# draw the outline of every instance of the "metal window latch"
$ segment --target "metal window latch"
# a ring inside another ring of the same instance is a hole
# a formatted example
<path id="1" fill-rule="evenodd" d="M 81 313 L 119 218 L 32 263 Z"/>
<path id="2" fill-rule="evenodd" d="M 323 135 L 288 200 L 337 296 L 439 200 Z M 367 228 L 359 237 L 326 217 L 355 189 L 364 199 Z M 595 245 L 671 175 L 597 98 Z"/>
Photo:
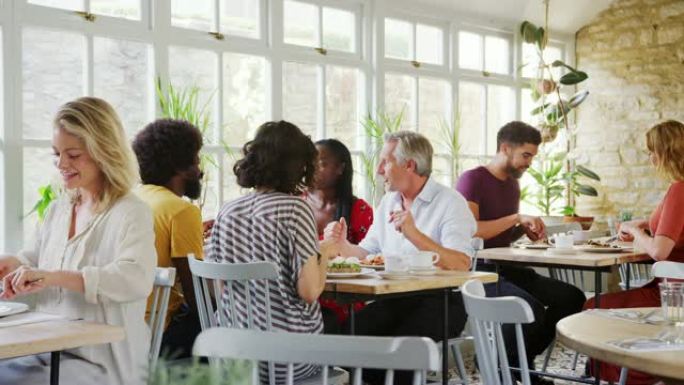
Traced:
<path id="1" fill-rule="evenodd" d="M 224 40 L 225 38 L 224 34 L 223 34 L 219 32 L 209 32 L 209 35 L 213 36 L 216 40 Z"/>
<path id="2" fill-rule="evenodd" d="M 314 48 L 316 52 L 317 52 L 322 55 L 327 55 L 327 49 L 320 47 L 316 47 L 318 48 Z"/>
<path id="3" fill-rule="evenodd" d="M 421 63 L 415 60 L 414 60 L 410 62 L 412 66 L 416 68 L 420 68 L 421 64 Z"/>
<path id="4" fill-rule="evenodd" d="M 94 22 L 96 19 L 96 15 L 93 14 L 89 12 L 81 11 L 75 11 L 75 14 L 82 17 L 85 20 L 90 22 Z"/>

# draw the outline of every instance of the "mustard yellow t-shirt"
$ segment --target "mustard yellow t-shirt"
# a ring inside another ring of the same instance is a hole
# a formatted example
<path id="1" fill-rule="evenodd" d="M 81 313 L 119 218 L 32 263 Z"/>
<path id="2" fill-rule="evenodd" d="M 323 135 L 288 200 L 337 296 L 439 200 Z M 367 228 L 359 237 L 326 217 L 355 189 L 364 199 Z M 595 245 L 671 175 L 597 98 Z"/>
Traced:
<path id="1" fill-rule="evenodd" d="M 178 196 L 165 187 L 154 185 L 142 185 L 136 189 L 136 193 L 152 210 L 154 221 L 155 243 L 158 258 L 157 267 L 173 267 L 172 258 L 186 258 L 189 253 L 193 253 L 198 258 L 202 259 L 203 249 L 203 231 L 201 213 L 198 207 Z M 182 290 L 178 274 L 177 274 L 175 287 L 171 289 L 166 324 L 180 307 L 183 302 Z M 148 312 L 151 306 L 152 296 L 149 297 L 147 306 Z"/>

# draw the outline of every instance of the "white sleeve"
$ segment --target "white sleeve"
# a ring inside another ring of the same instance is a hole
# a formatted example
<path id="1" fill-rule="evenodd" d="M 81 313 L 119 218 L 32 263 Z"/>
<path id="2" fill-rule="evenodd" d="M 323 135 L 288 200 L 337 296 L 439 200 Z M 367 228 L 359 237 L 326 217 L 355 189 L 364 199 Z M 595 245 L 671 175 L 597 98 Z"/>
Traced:
<path id="1" fill-rule="evenodd" d="M 384 229 L 384 224 L 383 220 L 387 198 L 387 194 L 384 195 L 380 203 L 374 211 L 373 223 L 371 225 L 365 237 L 358 245 L 370 254 L 377 254 L 382 252 L 382 243 L 381 236 Z"/>
<path id="2" fill-rule="evenodd" d="M 443 247 L 458 251 L 473 257 L 473 252 L 471 245 L 471 240 L 475 233 L 477 228 L 477 224 L 472 213 L 468 207 L 464 198 L 459 193 L 458 196 L 451 200 L 448 208 L 445 212 L 445 216 L 440 231 L 441 237 L 439 241 Z"/>
<path id="3" fill-rule="evenodd" d="M 157 259 L 154 242 L 155 238 L 152 215 L 148 207 L 136 206 L 127 213 L 118 228 L 112 228 L 111 231 L 120 231 L 116 246 L 116 251 L 114 260 L 103 266 L 87 266 L 82 269 L 85 289 L 85 298 L 87 302 L 95 304 L 104 301 L 127 302 L 145 299 L 151 292 L 153 284 Z"/>

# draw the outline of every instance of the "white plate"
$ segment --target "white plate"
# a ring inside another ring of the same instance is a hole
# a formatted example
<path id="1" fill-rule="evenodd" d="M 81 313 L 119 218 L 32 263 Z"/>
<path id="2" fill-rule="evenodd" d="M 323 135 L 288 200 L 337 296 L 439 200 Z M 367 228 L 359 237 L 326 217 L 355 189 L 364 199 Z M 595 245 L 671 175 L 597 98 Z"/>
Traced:
<path id="1" fill-rule="evenodd" d="M 30 308 L 27 304 L 15 302 L 0 302 L 0 317 L 2 317 L 27 311 Z"/>
<path id="2" fill-rule="evenodd" d="M 377 273 L 381 278 L 391 280 L 407 280 L 414 279 L 415 277 L 416 276 L 408 272 L 404 272 L 384 271 L 378 271 Z"/>
<path id="3" fill-rule="evenodd" d="M 631 251 L 634 249 L 631 247 L 619 247 L 615 248 L 611 247 L 606 247 L 586 246 L 575 246 L 575 250 L 584 252 L 601 253 L 618 253 Z"/>
<path id="4" fill-rule="evenodd" d="M 352 278 L 367 274 L 376 272 L 372 269 L 366 268 L 361 268 L 361 272 L 347 273 L 336 273 L 328 272 L 327 275 L 328 278 Z"/>
<path id="5" fill-rule="evenodd" d="M 516 244 L 516 247 L 520 248 L 529 249 L 538 249 L 543 250 L 552 248 L 553 246 L 546 244 Z"/>
<path id="6" fill-rule="evenodd" d="M 437 273 L 438 269 L 433 266 L 429 266 L 431 267 L 409 267 L 409 273 L 415 275 L 434 275 Z"/>

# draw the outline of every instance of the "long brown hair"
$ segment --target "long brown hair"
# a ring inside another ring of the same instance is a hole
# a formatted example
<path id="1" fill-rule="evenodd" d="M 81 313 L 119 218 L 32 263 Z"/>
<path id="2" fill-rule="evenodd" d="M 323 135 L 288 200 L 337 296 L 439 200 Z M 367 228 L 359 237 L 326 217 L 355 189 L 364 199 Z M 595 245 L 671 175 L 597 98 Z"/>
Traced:
<path id="1" fill-rule="evenodd" d="M 648 150 L 655 154 L 656 158 L 656 167 L 658 171 L 671 179 L 678 181 L 684 181 L 684 124 L 674 120 L 668 120 L 652 127 L 646 134 L 646 142 Z"/>

